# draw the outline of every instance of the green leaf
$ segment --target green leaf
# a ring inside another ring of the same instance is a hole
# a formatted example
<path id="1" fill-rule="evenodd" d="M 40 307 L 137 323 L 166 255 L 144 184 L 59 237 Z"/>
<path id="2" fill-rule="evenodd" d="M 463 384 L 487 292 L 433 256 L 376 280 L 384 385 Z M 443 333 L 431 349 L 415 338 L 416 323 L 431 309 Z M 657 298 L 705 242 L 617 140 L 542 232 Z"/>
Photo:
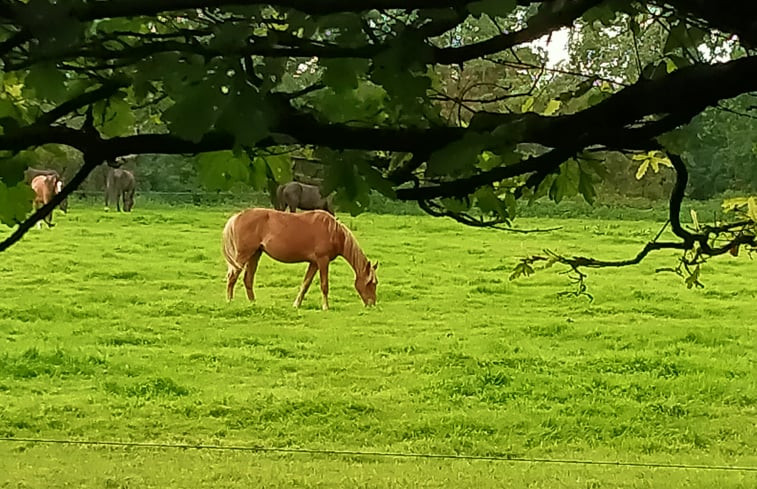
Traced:
<path id="1" fill-rule="evenodd" d="M 339 40 L 341 45 L 349 47 L 355 47 L 362 44 L 366 41 L 366 36 L 362 28 L 361 16 L 356 13 L 350 12 L 345 12 L 321 16 L 318 21 L 318 30 L 324 34 L 328 39 Z"/>
<path id="2" fill-rule="evenodd" d="M 28 159 L 20 155 L 17 155 L 12 157 L 0 159 L 0 180 L 7 186 L 12 187 L 19 183 L 24 181 L 24 173 L 29 164 Z"/>
<path id="3" fill-rule="evenodd" d="M 512 272 L 509 277 L 509 280 L 514 280 L 522 276 L 528 277 L 534 273 L 534 269 L 527 261 L 523 260 L 514 267 Z"/>
<path id="4" fill-rule="evenodd" d="M 517 214 L 517 201 L 514 194 L 511 192 L 506 192 L 504 200 L 508 215 L 512 220 Z"/>
<path id="5" fill-rule="evenodd" d="M 175 135 L 193 142 L 199 142 L 202 138 L 214 125 L 217 119 L 222 113 L 231 97 L 224 95 L 220 87 L 211 80 L 206 81 L 186 90 L 183 98 L 164 112 L 163 118 L 168 124 L 170 132 Z"/>
<path id="6" fill-rule="evenodd" d="M 140 29 L 144 23 L 143 19 L 127 18 L 112 18 L 108 19 L 99 19 L 92 22 L 90 29 L 90 33 L 96 35 L 99 33 L 104 33 L 109 34 L 117 31 L 128 32 L 140 32 Z"/>
<path id="7" fill-rule="evenodd" d="M 505 204 L 495 192 L 493 188 L 489 186 L 485 186 L 480 188 L 473 194 L 476 200 L 476 206 L 483 212 L 489 214 L 494 214 L 502 218 L 506 219 L 510 217 Z"/>
<path id="8" fill-rule="evenodd" d="M 396 198 L 396 194 L 394 190 L 394 185 L 389 180 L 385 179 L 381 172 L 371 166 L 366 160 L 359 159 L 357 162 L 357 167 L 360 174 L 368 185 L 373 189 L 385 196 L 392 199 Z"/>
<path id="9" fill-rule="evenodd" d="M 458 176 L 471 173 L 478 162 L 479 155 L 491 142 L 491 138 L 487 135 L 476 133 L 467 133 L 463 138 L 453 142 L 431 154 L 428 164 L 427 173 L 430 176 Z"/>
<path id="10" fill-rule="evenodd" d="M 639 180 L 646 174 L 647 170 L 651 167 L 655 173 L 659 173 L 660 165 L 671 167 L 673 167 L 672 163 L 666 155 L 662 152 L 653 150 L 648 152 L 649 153 L 636 154 L 632 156 L 632 160 L 637 161 L 642 161 L 636 173 L 636 179 Z"/>
<path id="11" fill-rule="evenodd" d="M 268 164 L 261 158 L 255 158 L 252 162 L 250 168 L 249 182 L 254 189 L 259 190 L 263 190 L 267 188 L 268 184 Z"/>
<path id="12" fill-rule="evenodd" d="M 616 16 L 616 12 L 610 4 L 606 2 L 601 3 L 601 4 L 589 9 L 583 14 L 583 18 L 588 24 L 592 24 L 597 21 L 598 21 L 607 27 L 611 26 Z"/>
<path id="13" fill-rule="evenodd" d="M 700 267 L 698 264 L 694 269 L 694 270 L 689 273 L 688 277 L 685 278 L 685 283 L 688 289 L 690 289 L 695 286 L 701 288 L 705 286 L 699 281 L 700 273 Z"/>
<path id="14" fill-rule="evenodd" d="M 119 96 L 113 97 L 105 101 L 99 101 L 94 105 L 95 121 L 101 131 L 105 136 L 114 137 L 131 134 L 136 121 L 135 115 L 132 111 L 130 104 L 124 99 L 123 94 Z"/>
<path id="15" fill-rule="evenodd" d="M 565 162 L 560 168 L 560 172 L 555 179 L 550 189 L 549 194 L 551 199 L 558 203 L 566 197 L 570 197 L 577 194 L 579 190 L 580 176 L 581 171 L 577 162 L 571 159 Z"/>
<path id="16" fill-rule="evenodd" d="M 65 74 L 59 70 L 51 63 L 40 63 L 33 66 L 29 71 L 25 79 L 25 83 L 26 87 L 32 89 L 38 98 L 54 102 L 60 102 L 65 100 L 66 92 L 65 84 L 66 80 Z"/>
<path id="17" fill-rule="evenodd" d="M 382 51 L 373 58 L 371 80 L 384 88 L 391 98 L 407 105 L 423 106 L 421 102 L 427 98 L 427 92 L 433 84 L 425 66 L 433 60 L 433 54 L 430 47 L 420 38 L 410 35 L 401 35 L 396 40 L 392 41 L 389 48 Z"/>
<path id="18" fill-rule="evenodd" d="M 593 205 L 596 199 L 596 190 L 594 187 L 594 183 L 591 175 L 581 170 L 578 190 L 579 192 L 589 204 Z"/>
<path id="19" fill-rule="evenodd" d="M 689 40 L 688 31 L 686 25 L 682 23 L 677 23 L 671 27 L 669 34 L 663 49 L 663 53 L 667 54 L 678 49 L 686 47 L 692 47 L 690 38 Z"/>
<path id="20" fill-rule="evenodd" d="M 469 210 L 471 203 L 470 198 L 466 197 L 464 198 L 445 198 L 441 199 L 442 205 L 447 209 L 452 212 L 461 213 Z"/>
<path id="21" fill-rule="evenodd" d="M 196 160 L 200 180 L 207 189 L 214 190 L 229 190 L 235 183 L 248 181 L 250 162 L 249 158 L 243 152 L 236 156 L 230 151 L 218 151 L 201 154 Z"/>
<path id="22" fill-rule="evenodd" d="M 656 63 L 652 63 L 646 66 L 642 71 L 642 78 L 649 80 L 655 80 L 667 75 L 668 73 L 667 69 L 668 69 L 667 61 L 664 59 Z"/>
<path id="23" fill-rule="evenodd" d="M 478 167 L 484 171 L 488 171 L 501 165 L 502 165 L 502 158 L 498 155 L 490 151 L 482 151 L 477 157 Z"/>
<path id="24" fill-rule="evenodd" d="M 387 100 L 386 90 L 370 82 L 360 83 L 358 89 L 338 93 L 329 88 L 320 91 L 313 96 L 317 106 L 320 110 L 321 116 L 331 122 L 339 123 L 360 121 L 364 122 L 379 123 L 385 121 L 386 115 L 384 108 Z"/>
<path id="25" fill-rule="evenodd" d="M 215 126 L 232 134 L 235 139 L 235 147 L 252 146 L 269 135 L 269 108 L 264 98 L 258 92 L 256 88 L 244 84 L 238 91 L 231 95 L 226 107 Z"/>
<path id="26" fill-rule="evenodd" d="M 635 177 L 638 181 L 639 180 L 645 175 L 649 167 L 650 161 L 649 159 L 644 159 L 638 168 Z"/>
<path id="27" fill-rule="evenodd" d="M 757 222 L 757 199 L 754 197 L 749 197 L 747 201 L 747 215 L 753 222 Z"/>
<path id="28" fill-rule="evenodd" d="M 263 160 L 270 170 L 276 181 L 281 184 L 289 182 L 293 179 L 292 170 L 292 162 L 290 156 L 285 154 L 286 155 L 272 155 L 261 157 L 257 157 Z"/>
<path id="29" fill-rule="evenodd" d="M 697 213 L 694 209 L 690 209 L 690 214 L 692 219 L 692 223 L 695 230 L 695 231 L 699 232 L 701 229 L 700 223 L 699 222 Z"/>
<path id="30" fill-rule="evenodd" d="M 533 108 L 535 101 L 535 97 L 531 96 L 530 96 L 526 98 L 521 107 L 521 112 L 528 112 Z"/>
<path id="31" fill-rule="evenodd" d="M 550 116 L 554 114 L 559 110 L 561 106 L 561 102 L 560 101 L 555 99 L 551 99 L 547 104 L 547 105 L 543 112 L 544 115 Z"/>
<path id="32" fill-rule="evenodd" d="M 296 10 L 289 10 L 287 13 L 287 20 L 289 25 L 290 31 L 293 34 L 301 38 L 306 39 L 311 38 L 317 29 L 318 25 L 313 16 L 304 13 Z"/>
<path id="33" fill-rule="evenodd" d="M 473 2 L 468 5 L 468 10 L 474 17 L 479 17 L 483 14 L 487 14 L 493 17 L 505 17 L 514 11 L 517 6 L 517 0 L 481 0 L 479 1 Z"/>
<path id="34" fill-rule="evenodd" d="M 32 202 L 34 193 L 28 184 L 22 181 L 10 187 L 0 180 L 0 221 L 8 226 L 14 226 L 25 219 L 26 216 L 32 208 Z"/>
<path id="35" fill-rule="evenodd" d="M 22 118 L 22 114 L 16 105 L 11 101 L 5 98 L 0 98 L 0 125 L 3 129 L 3 133 L 6 134 L 21 127 L 20 121 Z"/>
<path id="36" fill-rule="evenodd" d="M 330 158 L 322 188 L 324 195 L 336 190 L 335 201 L 340 209 L 346 210 L 353 215 L 357 215 L 367 210 L 370 204 L 370 187 L 360 175 L 354 162 L 360 158 L 359 152 L 352 151 L 339 153 L 328 151 L 335 156 Z M 319 155 L 319 159 L 325 159 Z"/>
<path id="37" fill-rule="evenodd" d="M 247 39 L 251 33 L 251 29 L 248 23 L 240 22 L 224 22 L 224 24 L 213 26 L 213 38 L 210 42 L 208 47 L 222 51 L 234 51 L 244 47 L 247 43 Z"/>
<path id="38" fill-rule="evenodd" d="M 593 205 L 596 199 L 597 192 L 596 192 L 594 175 L 603 175 L 606 171 L 601 165 L 600 163 L 593 160 L 579 159 L 578 162 L 580 173 L 578 191 L 590 205 Z M 600 173 L 597 173 L 596 166 L 600 166 Z"/>
<path id="39" fill-rule="evenodd" d="M 319 63 L 325 68 L 325 72 L 322 78 L 322 82 L 326 85 L 332 87 L 337 93 L 346 90 L 356 89 L 358 86 L 358 81 L 361 76 L 367 73 L 369 66 L 369 61 L 364 59 L 354 58 L 338 58 L 334 59 L 325 59 Z"/>

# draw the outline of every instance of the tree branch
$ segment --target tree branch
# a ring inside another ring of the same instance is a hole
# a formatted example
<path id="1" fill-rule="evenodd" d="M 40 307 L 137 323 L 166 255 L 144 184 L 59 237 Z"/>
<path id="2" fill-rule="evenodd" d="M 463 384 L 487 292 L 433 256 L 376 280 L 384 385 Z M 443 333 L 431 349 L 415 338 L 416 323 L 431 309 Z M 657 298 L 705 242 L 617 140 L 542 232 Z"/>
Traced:
<path id="1" fill-rule="evenodd" d="M 128 81 L 122 80 L 120 81 L 111 81 L 94 90 L 83 93 L 65 102 L 53 109 L 45 113 L 34 122 L 34 125 L 41 126 L 47 126 L 52 124 L 62 117 L 76 111 L 81 108 L 110 97 L 120 89 L 128 86 Z"/>

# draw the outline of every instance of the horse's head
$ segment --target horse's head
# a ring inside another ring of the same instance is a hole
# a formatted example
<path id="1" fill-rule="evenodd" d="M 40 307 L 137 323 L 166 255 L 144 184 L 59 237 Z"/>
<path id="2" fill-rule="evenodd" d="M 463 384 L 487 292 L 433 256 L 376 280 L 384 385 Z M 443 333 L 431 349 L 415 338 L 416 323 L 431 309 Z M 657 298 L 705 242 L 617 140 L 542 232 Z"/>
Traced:
<path id="1" fill-rule="evenodd" d="M 365 270 L 356 276 L 355 283 L 355 287 L 364 302 L 365 306 L 372 306 L 376 304 L 376 290 L 378 282 L 376 271 L 378 263 L 372 264 L 367 262 Z"/>
<path id="2" fill-rule="evenodd" d="M 55 183 L 55 194 L 57 194 L 61 192 L 63 188 L 64 184 L 63 180 L 61 179 L 57 179 Z M 67 213 L 68 203 L 67 198 L 63 200 L 62 200 L 59 206 L 59 207 L 63 212 Z"/>

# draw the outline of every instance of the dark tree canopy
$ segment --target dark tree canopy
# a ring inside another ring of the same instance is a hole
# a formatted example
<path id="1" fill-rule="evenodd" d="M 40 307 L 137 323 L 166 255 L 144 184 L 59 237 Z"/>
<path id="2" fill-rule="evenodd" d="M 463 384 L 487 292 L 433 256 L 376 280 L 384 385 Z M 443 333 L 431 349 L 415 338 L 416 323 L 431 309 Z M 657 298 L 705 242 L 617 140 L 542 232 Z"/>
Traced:
<path id="1" fill-rule="evenodd" d="M 371 189 L 400 200 L 415 201 L 431 215 L 449 216 L 472 226 L 507 225 L 516 214 L 518 201 L 546 195 L 555 200 L 579 193 L 591 202 L 606 171 L 600 155 L 612 150 L 632 154 L 643 165 L 671 164 L 678 176 L 670 199 L 670 222 L 677 241 L 649 243 L 634 260 L 607 262 L 585 258 L 535 257 L 522 264 L 524 273 L 538 259 L 558 260 L 573 266 L 614 266 L 638 262 L 650 251 L 664 248 L 683 249 L 685 266 L 745 245 L 753 247 L 757 203 L 735 203 L 735 221 L 686 229 L 678 218 L 687 181 L 687 162 L 678 155 L 680 129 L 707 108 L 757 89 L 757 2 L 690 0 L 623 1 L 619 0 L 310 0 L 229 1 L 219 0 L 5 0 L 0 3 L 2 81 L 0 87 L 0 220 L 19 227 L 3 247 L 9 246 L 101 163 L 123 156 L 153 153 L 198 154 L 197 167 L 209 187 L 220 188 L 240 180 L 262 190 L 270 181 L 290 178 L 287 151 L 304 151 L 326 164 L 325 190 L 336 190 L 339 202 L 354 212 L 362 210 Z M 64 144 L 81 152 L 85 164 L 53 202 L 27 219 L 30 198 L 21 176 L 27 152 Z M 570 28 L 573 64 L 548 65 L 546 51 L 534 41 L 564 28 Z"/>

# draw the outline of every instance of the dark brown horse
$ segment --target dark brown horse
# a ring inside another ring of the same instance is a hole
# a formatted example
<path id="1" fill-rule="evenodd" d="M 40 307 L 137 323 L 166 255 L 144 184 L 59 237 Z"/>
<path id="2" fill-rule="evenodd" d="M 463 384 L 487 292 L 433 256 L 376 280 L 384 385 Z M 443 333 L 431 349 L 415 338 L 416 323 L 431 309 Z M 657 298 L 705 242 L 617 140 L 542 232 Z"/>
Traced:
<path id="1" fill-rule="evenodd" d="M 130 212 L 134 204 L 135 182 L 134 176 L 130 171 L 120 168 L 109 168 L 106 178 L 105 199 L 105 206 L 108 207 L 110 203 L 115 202 L 118 211 L 121 210 L 120 204 L 123 200 L 123 211 Z"/>
<path id="2" fill-rule="evenodd" d="M 54 175 L 46 175 L 42 174 L 33 178 L 31 182 L 31 186 L 35 193 L 33 204 L 36 211 L 51 201 L 54 196 L 62 190 L 62 182 Z M 52 222 L 52 211 L 43 218 L 48 227 L 55 226 Z M 38 227 L 41 227 L 41 221 L 38 221 Z"/>
<path id="3" fill-rule="evenodd" d="M 308 262 L 309 266 L 298 294 L 294 302 L 294 307 L 299 307 L 317 271 L 320 271 L 320 283 L 323 297 L 322 308 L 328 310 L 328 266 L 338 256 L 343 256 L 355 272 L 355 287 L 366 306 L 375 305 L 377 280 L 376 273 L 377 264 L 371 264 L 347 227 L 337 221 L 332 215 L 320 210 L 296 214 L 261 208 L 254 208 L 237 213 L 228 220 L 223 231 L 223 252 L 228 266 L 227 281 L 227 299 L 232 300 L 235 285 L 240 273 L 246 268 L 244 282 L 249 300 L 254 300 L 253 282 L 260 257 L 264 253 L 276 260 L 287 263 Z"/>
<path id="4" fill-rule="evenodd" d="M 279 186 L 276 191 L 276 197 L 275 208 L 283 212 L 288 207 L 291 212 L 295 213 L 297 208 L 305 210 L 314 210 L 321 209 L 327 211 L 333 215 L 334 213 L 331 197 L 323 197 L 318 186 L 293 181 Z"/>

